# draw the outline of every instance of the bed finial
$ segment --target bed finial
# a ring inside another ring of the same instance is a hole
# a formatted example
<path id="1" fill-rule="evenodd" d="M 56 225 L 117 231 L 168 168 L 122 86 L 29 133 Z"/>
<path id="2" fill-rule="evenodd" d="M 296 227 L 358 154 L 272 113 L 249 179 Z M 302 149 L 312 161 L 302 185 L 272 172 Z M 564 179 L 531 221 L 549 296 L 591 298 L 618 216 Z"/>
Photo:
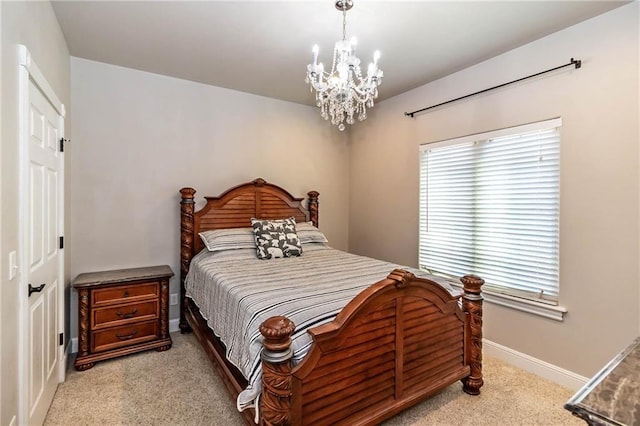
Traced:
<path id="1" fill-rule="evenodd" d="M 263 187 L 267 182 L 263 179 L 261 178 L 257 178 L 252 181 L 252 182 L 255 186 L 259 187 Z"/>
<path id="2" fill-rule="evenodd" d="M 396 288 L 404 288 L 408 286 L 408 284 L 416 278 L 414 274 L 405 270 L 399 269 L 395 269 L 386 277 L 397 282 L 395 284 Z"/>
<path id="3" fill-rule="evenodd" d="M 314 226 L 317 227 L 319 226 L 319 204 L 318 200 L 319 194 L 317 191 L 311 191 L 307 193 L 308 197 L 308 209 L 310 213 L 310 219 Z"/>
<path id="4" fill-rule="evenodd" d="M 194 220 L 194 213 L 195 203 L 194 198 L 196 190 L 192 188 L 186 187 L 180 190 L 181 198 L 181 240 L 180 253 L 181 269 L 180 290 L 181 294 L 180 315 L 179 327 L 182 333 L 187 333 L 191 331 L 185 315 L 187 302 L 185 285 L 184 283 L 188 270 L 190 262 L 193 256 L 194 244 L 193 238 Z"/>
<path id="5" fill-rule="evenodd" d="M 291 424 L 291 413 L 290 409 L 292 388 L 291 379 L 292 361 L 291 336 L 295 328 L 294 322 L 283 316 L 276 316 L 268 319 L 261 324 L 260 331 L 263 336 L 263 350 L 261 356 L 263 368 L 262 384 L 263 389 L 260 401 L 260 410 L 263 424 L 267 426 L 283 426 Z"/>
<path id="6" fill-rule="evenodd" d="M 467 275 L 459 279 L 463 284 L 464 293 L 462 302 L 464 311 L 469 315 L 470 344 L 468 348 L 468 357 L 470 369 L 470 375 L 463 380 L 463 390 L 467 393 L 473 395 L 478 395 L 483 384 L 482 367 L 482 328 L 483 298 L 481 292 L 481 288 L 484 282 L 480 277 L 473 275 Z"/>

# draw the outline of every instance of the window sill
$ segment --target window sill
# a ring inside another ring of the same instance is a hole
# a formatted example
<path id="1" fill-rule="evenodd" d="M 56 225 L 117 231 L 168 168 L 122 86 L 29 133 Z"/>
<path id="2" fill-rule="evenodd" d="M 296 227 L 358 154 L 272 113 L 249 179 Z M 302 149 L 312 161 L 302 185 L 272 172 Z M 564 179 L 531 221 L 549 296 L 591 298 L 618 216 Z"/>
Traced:
<path id="1" fill-rule="evenodd" d="M 517 297 L 491 291 L 484 291 L 483 289 L 482 294 L 484 300 L 490 303 L 506 307 L 536 315 L 551 319 L 557 321 L 562 322 L 567 311 L 565 307 L 550 304 L 542 302 L 538 302 Z M 462 286 L 460 283 L 451 281 L 450 284 L 454 287 L 462 290 Z"/>

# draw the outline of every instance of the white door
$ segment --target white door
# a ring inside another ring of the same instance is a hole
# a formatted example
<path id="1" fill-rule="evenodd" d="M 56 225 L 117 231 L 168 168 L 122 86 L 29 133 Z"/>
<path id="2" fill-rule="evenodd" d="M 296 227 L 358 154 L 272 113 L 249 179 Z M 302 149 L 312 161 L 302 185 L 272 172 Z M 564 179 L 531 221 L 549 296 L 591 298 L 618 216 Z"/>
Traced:
<path id="1" fill-rule="evenodd" d="M 28 86 L 28 139 L 26 175 L 26 217 L 21 218 L 27 225 L 24 251 L 27 277 L 23 291 L 28 294 L 25 323 L 26 339 L 25 379 L 27 424 L 42 424 L 52 400 L 59 380 L 59 366 L 62 356 L 59 340 L 60 321 L 63 292 L 61 254 L 59 249 L 62 179 L 62 158 L 59 149 L 63 120 L 37 86 L 30 80 Z"/>

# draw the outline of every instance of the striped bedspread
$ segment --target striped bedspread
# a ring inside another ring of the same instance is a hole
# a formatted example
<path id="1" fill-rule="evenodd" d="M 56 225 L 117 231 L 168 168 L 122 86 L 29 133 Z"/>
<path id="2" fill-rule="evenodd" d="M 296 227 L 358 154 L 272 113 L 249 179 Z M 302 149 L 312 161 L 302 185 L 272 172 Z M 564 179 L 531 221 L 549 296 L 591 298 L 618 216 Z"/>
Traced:
<path id="1" fill-rule="evenodd" d="M 372 284 L 385 278 L 395 268 L 408 269 L 417 276 L 428 277 L 453 292 L 445 281 L 418 270 L 348 253 L 333 249 L 323 244 L 304 244 L 302 256 L 297 257 L 262 260 L 257 259 L 254 249 L 242 249 L 217 252 L 201 251 L 192 261 L 186 281 L 187 296 L 193 299 L 210 327 L 226 346 L 228 360 L 240 370 L 249 383 L 250 396 L 244 395 L 245 400 L 254 398 L 260 390 L 259 378 L 261 374 L 260 353 L 262 346 L 262 337 L 259 331 L 260 324 L 271 316 L 283 315 L 292 320 L 296 326 L 292 339 L 295 365 L 308 352 L 312 341 L 307 329 L 333 320 L 343 307 L 361 291 Z M 239 398 L 239 408 L 252 404 Z"/>

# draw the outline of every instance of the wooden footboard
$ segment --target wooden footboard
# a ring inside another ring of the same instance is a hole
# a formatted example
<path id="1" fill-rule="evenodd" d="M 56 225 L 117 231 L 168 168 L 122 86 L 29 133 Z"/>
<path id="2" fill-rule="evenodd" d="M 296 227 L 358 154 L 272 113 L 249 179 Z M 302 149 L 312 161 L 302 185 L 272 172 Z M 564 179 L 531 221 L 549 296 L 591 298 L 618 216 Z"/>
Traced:
<path id="1" fill-rule="evenodd" d="M 293 323 L 285 317 L 274 317 L 264 322 L 260 330 L 264 336 L 263 365 L 263 393 L 261 399 L 261 417 L 265 425 L 362 425 L 377 424 L 462 378 L 466 393 L 478 394 L 482 383 L 481 326 L 482 304 L 480 289 L 483 282 L 479 277 L 467 276 L 462 279 L 465 291 L 462 302 L 433 281 L 418 278 L 405 270 L 395 270 L 388 277 L 365 290 L 349 303 L 332 322 L 309 330 L 314 342 L 310 352 L 298 366 L 292 368 L 289 338 L 294 329 Z"/>

